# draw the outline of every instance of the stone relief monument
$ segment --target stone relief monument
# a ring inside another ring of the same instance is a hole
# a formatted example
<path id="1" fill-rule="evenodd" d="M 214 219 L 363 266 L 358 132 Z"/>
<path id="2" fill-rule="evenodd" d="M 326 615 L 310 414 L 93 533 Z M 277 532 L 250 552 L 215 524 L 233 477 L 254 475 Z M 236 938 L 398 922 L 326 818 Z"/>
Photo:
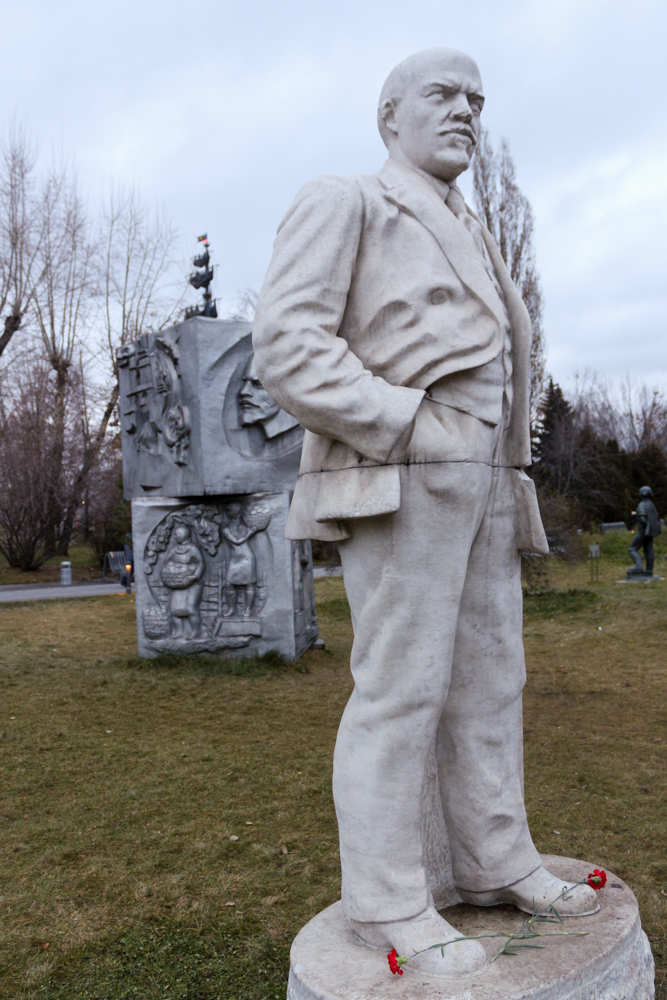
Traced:
<path id="1" fill-rule="evenodd" d="M 144 335 L 120 348 L 118 359 L 121 388 L 121 424 L 125 491 L 128 498 L 151 496 L 192 497 L 273 490 L 277 483 L 292 490 L 297 477 L 304 429 L 267 394 L 254 369 L 250 323 L 196 316 L 157 334 Z"/>
<path id="2" fill-rule="evenodd" d="M 132 500 L 139 654 L 146 656 L 223 651 L 248 655 L 275 649 L 294 660 L 318 638 L 309 540 L 286 541 L 285 524 L 301 452 L 304 429 L 267 394 L 254 368 L 250 324 L 198 315 L 161 333 L 145 335 L 120 349 L 119 360 L 125 496 Z"/>
<path id="3" fill-rule="evenodd" d="M 653 540 L 661 534 L 661 525 L 657 510 L 652 500 L 653 492 L 649 486 L 644 486 L 639 491 L 640 502 L 634 515 L 635 534 L 628 550 L 634 566 L 626 571 L 626 579 L 652 579 L 655 557 Z M 645 567 L 639 550 L 643 550 L 646 565 Z"/>
<path id="4" fill-rule="evenodd" d="M 455 180 L 470 164 L 479 135 L 484 98 L 479 69 L 472 59 L 454 49 L 432 49 L 409 58 L 392 70 L 379 96 L 378 125 L 390 157 L 376 176 L 320 177 L 302 188 L 281 224 L 257 309 L 253 333 L 255 372 L 272 398 L 306 428 L 300 470 L 287 525 L 288 538 L 337 540 L 355 633 L 351 662 L 355 688 L 341 720 L 334 757 L 333 791 L 340 836 L 342 900 L 312 919 L 292 947 L 288 1000 L 381 1000 L 394 993 L 385 955 L 393 949 L 410 960 L 398 991 L 404 997 L 515 998 L 589 1000 L 652 997 L 652 959 L 632 895 L 622 883 L 598 893 L 580 876 L 587 863 L 539 856 L 530 836 L 523 799 L 522 696 L 525 675 L 519 551 L 548 552 L 532 482 L 522 469 L 530 463 L 528 389 L 531 331 L 529 315 L 488 230 L 467 207 Z M 512 907 L 530 913 L 551 905 L 578 930 L 591 928 L 590 949 L 540 952 L 522 972 L 519 958 L 489 966 L 490 944 L 470 939 Z M 466 903 L 466 936 L 437 908 Z M 625 909 L 612 897 L 624 890 Z"/>
<path id="5" fill-rule="evenodd" d="M 137 341 L 122 348 L 119 352 L 119 364 L 129 370 L 123 409 L 123 429 L 132 440 L 137 454 L 142 489 L 151 489 L 159 467 L 165 462 L 181 467 L 187 466 L 191 431 L 189 410 L 183 401 L 179 363 L 180 353 L 177 345 L 169 339 L 157 335 L 140 337 Z"/>

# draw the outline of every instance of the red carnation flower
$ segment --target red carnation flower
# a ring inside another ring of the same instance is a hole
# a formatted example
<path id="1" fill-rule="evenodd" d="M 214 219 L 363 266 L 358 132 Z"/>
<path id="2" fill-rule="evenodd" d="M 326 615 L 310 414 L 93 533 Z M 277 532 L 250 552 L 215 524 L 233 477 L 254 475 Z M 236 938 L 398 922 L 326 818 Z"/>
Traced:
<path id="1" fill-rule="evenodd" d="M 387 955 L 388 962 L 392 974 L 402 975 L 403 971 L 400 967 L 400 965 L 396 950 L 394 947 Z"/>
<path id="2" fill-rule="evenodd" d="M 590 887 L 597 891 L 603 888 L 607 881 L 607 874 L 602 870 L 594 869 L 593 873 L 588 875 L 587 882 Z"/>

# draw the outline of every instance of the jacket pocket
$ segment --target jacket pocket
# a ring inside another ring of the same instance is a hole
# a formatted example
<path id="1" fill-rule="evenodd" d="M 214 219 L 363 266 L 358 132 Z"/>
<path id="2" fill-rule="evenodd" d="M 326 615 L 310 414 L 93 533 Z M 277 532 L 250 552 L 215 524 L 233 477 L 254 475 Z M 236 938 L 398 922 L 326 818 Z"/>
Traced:
<path id="1" fill-rule="evenodd" d="M 543 555 L 549 555 L 549 546 L 542 522 L 534 483 L 526 473 L 516 468 L 514 491 L 517 516 L 517 548 Z"/>
<path id="2" fill-rule="evenodd" d="M 313 514 L 316 522 L 323 522 L 376 516 L 396 512 L 400 505 L 400 480 L 399 467 L 395 465 L 389 466 L 364 466 L 337 470 L 323 471 L 315 474 L 318 481 L 318 493 Z"/>

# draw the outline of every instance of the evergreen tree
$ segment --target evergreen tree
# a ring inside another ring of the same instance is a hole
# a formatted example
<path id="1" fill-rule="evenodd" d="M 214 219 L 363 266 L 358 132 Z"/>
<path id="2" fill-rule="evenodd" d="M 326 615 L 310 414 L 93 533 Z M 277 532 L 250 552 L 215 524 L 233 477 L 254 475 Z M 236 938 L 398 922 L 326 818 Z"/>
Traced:
<path id="1" fill-rule="evenodd" d="M 540 411 L 540 419 L 535 432 L 533 461 L 537 464 L 536 475 L 543 484 L 547 485 L 555 492 L 562 495 L 567 495 L 571 473 L 570 469 L 574 434 L 573 417 L 572 409 L 558 384 L 550 378 Z"/>

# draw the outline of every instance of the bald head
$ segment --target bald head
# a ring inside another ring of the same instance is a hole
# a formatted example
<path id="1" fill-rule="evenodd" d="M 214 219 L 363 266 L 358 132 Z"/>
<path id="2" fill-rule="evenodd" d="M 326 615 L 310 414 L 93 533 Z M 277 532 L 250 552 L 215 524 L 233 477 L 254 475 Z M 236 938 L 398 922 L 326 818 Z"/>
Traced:
<path id="1" fill-rule="evenodd" d="M 454 48 L 433 48 L 414 54 L 397 65 L 390 73 L 382 89 L 378 110 L 378 127 L 391 157 L 405 162 L 444 180 L 452 180 L 469 166 L 480 132 L 480 114 L 484 101 L 481 79 L 477 65 L 470 57 Z"/>

